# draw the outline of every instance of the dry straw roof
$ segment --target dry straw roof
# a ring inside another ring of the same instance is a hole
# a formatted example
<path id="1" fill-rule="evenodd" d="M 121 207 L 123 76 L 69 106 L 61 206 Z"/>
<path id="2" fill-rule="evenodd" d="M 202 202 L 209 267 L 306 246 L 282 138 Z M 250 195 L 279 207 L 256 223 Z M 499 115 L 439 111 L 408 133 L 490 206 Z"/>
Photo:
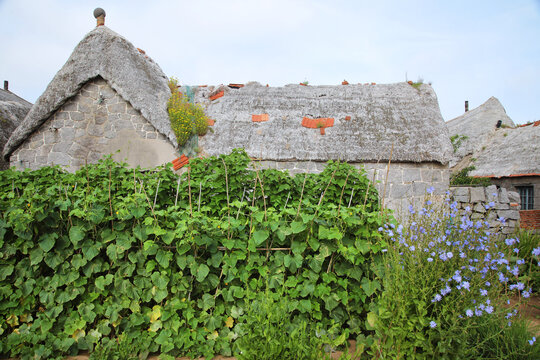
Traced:
<path id="1" fill-rule="evenodd" d="M 473 176 L 492 177 L 506 177 L 513 176 L 540 175 L 540 126 L 531 125 L 512 129 L 498 129 L 485 145 L 484 149 L 473 155 L 476 159 L 473 165 L 477 168 L 474 170 L 469 174 Z"/>
<path id="2" fill-rule="evenodd" d="M 32 105 L 32 104 L 9 91 L 0 88 L 0 149 L 4 147 L 4 146 L 15 129 L 21 122 L 29 111 Z M 9 165 L 0 159 L 0 169 L 7 168 Z"/>
<path id="3" fill-rule="evenodd" d="M 6 159 L 28 136 L 39 128 L 60 106 L 77 93 L 84 84 L 95 77 L 100 76 L 106 80 L 112 88 L 116 91 L 146 118 L 154 127 L 168 138 L 175 145 L 176 139 L 170 127 L 166 106 L 170 93 L 167 83 L 167 78 L 157 64 L 137 49 L 127 40 L 105 26 L 99 26 L 87 34 L 76 47 L 70 57 L 54 78 L 32 108 L 22 123 L 14 132 L 3 151 Z"/>
<path id="4" fill-rule="evenodd" d="M 196 101 L 205 103 L 207 116 L 216 121 L 213 130 L 198 142 L 205 153 L 211 155 L 226 153 L 235 148 L 244 147 L 250 156 L 270 160 L 301 160 L 324 161 L 331 159 L 339 159 L 351 162 L 367 162 L 386 161 L 391 157 L 394 162 L 435 162 L 446 164 L 452 154 L 447 129 L 442 118 L 435 93 L 431 87 L 425 84 L 417 88 L 405 83 L 374 85 L 311 86 L 289 85 L 282 87 L 266 87 L 256 83 L 250 83 L 238 89 L 219 88 L 211 92 L 204 87 L 197 90 Z M 321 119 L 319 124 L 324 127 L 325 135 L 321 135 L 320 129 L 301 125 L 311 126 L 309 119 Z M 210 101 L 210 95 L 219 93 L 221 89 L 225 95 Z"/>
<path id="5" fill-rule="evenodd" d="M 511 118 L 507 115 L 504 108 L 497 98 L 491 97 L 484 103 L 478 107 L 465 113 L 462 115 L 451 120 L 446 123 L 449 131 L 450 136 L 458 135 L 467 136 L 461 143 L 455 154 L 456 158 L 455 161 L 459 161 L 463 157 L 481 149 L 484 144 L 495 131 L 497 122 L 501 120 L 503 125 L 514 127 L 515 125 Z"/>

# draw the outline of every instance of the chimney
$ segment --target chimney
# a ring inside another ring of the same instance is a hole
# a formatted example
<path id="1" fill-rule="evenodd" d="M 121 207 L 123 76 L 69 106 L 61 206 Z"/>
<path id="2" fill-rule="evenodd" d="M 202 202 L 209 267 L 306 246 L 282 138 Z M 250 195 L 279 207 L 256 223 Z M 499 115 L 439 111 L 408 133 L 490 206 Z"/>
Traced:
<path id="1" fill-rule="evenodd" d="M 9 82 L 6 80 L 4 80 L 4 90 L 9 91 Z"/>
<path id="2" fill-rule="evenodd" d="M 465 101 L 465 112 L 468 112 L 469 110 L 469 102 L 467 101 Z"/>
<path id="3" fill-rule="evenodd" d="M 97 27 L 101 26 L 105 24 L 105 18 L 106 14 L 104 10 L 101 8 L 96 8 L 93 13 L 95 18 L 97 19 Z"/>

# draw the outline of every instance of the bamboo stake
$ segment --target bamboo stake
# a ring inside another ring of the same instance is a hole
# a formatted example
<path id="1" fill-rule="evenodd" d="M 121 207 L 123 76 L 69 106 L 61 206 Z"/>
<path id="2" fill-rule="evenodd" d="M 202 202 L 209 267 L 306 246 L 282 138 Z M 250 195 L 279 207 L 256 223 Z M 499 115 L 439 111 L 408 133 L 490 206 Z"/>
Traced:
<path id="1" fill-rule="evenodd" d="M 157 197 L 158 193 L 161 179 L 159 177 L 158 182 L 158 184 L 157 185 L 155 197 L 153 205 L 153 207 L 154 209 L 156 205 Z"/>
<path id="2" fill-rule="evenodd" d="M 201 195 L 202 189 L 202 180 L 199 185 L 200 185 L 199 188 L 198 206 L 198 212 L 200 212 Z"/>
<path id="3" fill-rule="evenodd" d="M 193 216 L 192 205 L 191 187 L 190 176 L 190 166 L 188 166 L 188 190 L 189 198 L 190 214 L 191 218 Z"/>
<path id="4" fill-rule="evenodd" d="M 339 214 L 343 196 L 344 194 L 344 190 L 346 186 L 348 179 L 349 176 L 351 172 L 351 169 L 350 169 L 347 175 L 343 186 L 342 189 L 340 196 L 338 208 L 338 216 Z"/>
<path id="5" fill-rule="evenodd" d="M 304 189 L 307 177 L 307 173 L 305 173 L 305 175 L 303 183 L 301 192 L 301 196 L 300 198 L 298 207 L 296 217 L 298 217 L 301 207 L 301 205 L 303 197 Z"/>
<path id="6" fill-rule="evenodd" d="M 181 180 L 180 176 L 179 175 L 178 180 L 176 192 L 175 201 L 175 208 L 177 205 L 178 196 L 179 190 L 180 180 Z"/>

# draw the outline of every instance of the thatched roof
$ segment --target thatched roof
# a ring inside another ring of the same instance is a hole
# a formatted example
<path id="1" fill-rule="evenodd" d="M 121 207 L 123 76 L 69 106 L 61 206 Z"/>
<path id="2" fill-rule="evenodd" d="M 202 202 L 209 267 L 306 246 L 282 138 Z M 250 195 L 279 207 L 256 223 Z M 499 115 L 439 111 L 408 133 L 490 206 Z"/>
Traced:
<path id="1" fill-rule="evenodd" d="M 32 104 L 9 91 L 0 88 L 0 149 L 2 149 L 17 126 L 20 124 L 27 114 L 32 106 Z M 10 164 L 0 159 L 0 169 L 5 169 L 9 167 Z"/>
<path id="2" fill-rule="evenodd" d="M 462 141 L 455 154 L 454 158 L 451 163 L 451 167 L 462 158 L 482 148 L 487 140 L 495 131 L 497 122 L 501 120 L 503 125 L 510 127 L 516 127 L 511 118 L 507 115 L 504 108 L 497 98 L 491 97 L 486 102 L 474 109 L 464 113 L 464 114 L 451 120 L 446 123 L 450 136 L 459 135 L 468 137 Z"/>
<path id="3" fill-rule="evenodd" d="M 75 95 L 84 84 L 95 77 L 100 76 L 106 80 L 112 88 L 116 91 L 136 109 L 159 131 L 163 134 L 176 146 L 176 139 L 170 127 L 166 106 L 170 93 L 167 83 L 167 78 L 157 64 L 147 56 L 139 51 L 127 40 L 105 26 L 99 26 L 87 34 L 77 46 L 65 64 L 55 76 L 45 91 L 36 102 L 21 125 L 15 131 L 9 140 L 4 150 L 4 157 L 8 157 L 29 135 L 40 127 L 56 110 L 70 98 Z"/>
<path id="4" fill-rule="evenodd" d="M 485 148 L 473 154 L 476 159 L 473 164 L 476 169 L 470 172 L 470 176 L 506 177 L 513 176 L 523 176 L 533 174 L 540 175 L 540 128 L 539 123 L 511 129 L 498 129 L 485 145 Z"/>
<path id="5" fill-rule="evenodd" d="M 227 154 L 232 148 L 244 147 L 250 156 L 271 160 L 303 160 L 324 161 L 336 159 L 352 162 L 372 162 L 389 160 L 403 162 L 438 162 L 446 165 L 451 154 L 451 146 L 435 93 L 430 85 L 421 85 L 418 89 L 406 83 L 374 85 L 309 86 L 289 85 L 282 87 L 266 87 L 256 83 L 249 83 L 238 89 L 223 87 L 215 89 L 202 87 L 196 90 L 195 101 L 203 103 L 206 107 L 205 111 L 210 118 L 215 120 L 214 130 L 199 140 L 199 145 L 207 155 Z M 325 128 L 326 135 L 320 135 L 320 129 L 301 126 L 304 119 L 333 118 L 333 126 Z M 224 90 L 224 96 L 210 101 L 210 96 Z M 251 116 L 269 114 L 259 119 Z"/>

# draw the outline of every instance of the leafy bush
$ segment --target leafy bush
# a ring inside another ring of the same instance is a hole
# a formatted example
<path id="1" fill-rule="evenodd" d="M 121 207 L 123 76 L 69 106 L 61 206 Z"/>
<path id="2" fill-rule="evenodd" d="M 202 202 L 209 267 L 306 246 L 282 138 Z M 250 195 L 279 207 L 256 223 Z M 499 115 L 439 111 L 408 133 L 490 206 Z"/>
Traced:
<path id="1" fill-rule="evenodd" d="M 523 325 L 513 322 L 518 310 L 506 306 L 507 297 L 514 292 L 520 292 L 523 297 L 529 296 L 529 291 L 519 279 L 519 271 L 522 266 L 521 261 L 511 266 L 511 259 L 517 239 L 505 239 L 488 231 L 489 224 L 481 220 L 474 221 L 469 219 L 470 213 L 457 214 L 457 203 L 446 202 L 440 206 L 433 205 L 429 197 L 424 208 L 418 211 L 410 208 L 410 220 L 407 226 L 390 223 L 379 229 L 393 241 L 386 256 L 384 269 L 381 274 L 383 289 L 378 302 L 373 304 L 372 322 L 378 339 L 372 349 L 373 354 L 380 354 L 392 358 L 500 358 L 526 358 L 522 356 L 538 357 L 540 349 L 539 345 L 530 346 L 524 338 L 533 335 L 517 328 Z M 509 346 L 503 346 L 508 340 Z"/>
<path id="2" fill-rule="evenodd" d="M 172 77 L 169 81 L 169 85 L 172 94 L 168 102 L 168 111 L 172 129 L 177 137 L 178 146 L 183 146 L 191 136 L 195 135 L 202 136 L 206 134 L 208 129 L 208 119 L 204 112 L 203 108 L 198 104 L 194 104 L 190 103 L 188 97 L 178 91 L 178 80 Z"/>
<path id="3" fill-rule="evenodd" d="M 517 239 L 516 247 L 519 251 L 518 255 L 524 258 L 520 260 L 517 256 L 514 256 L 514 262 L 520 261 L 520 265 L 523 265 L 523 271 L 521 271 L 522 276 L 521 276 L 520 280 L 531 287 L 534 293 L 540 294 L 540 235 L 536 234 L 532 231 L 518 228 L 514 237 Z"/>
<path id="4" fill-rule="evenodd" d="M 144 338 L 146 351 L 171 355 L 210 356 L 217 353 L 231 356 L 233 343 L 248 315 L 246 309 L 261 291 L 281 289 L 290 302 L 291 324 L 309 323 L 325 331 L 333 324 L 356 335 L 365 331 L 364 320 L 369 305 L 380 290 L 380 282 L 374 278 L 372 267 L 380 261 L 381 249 L 386 246 L 377 229 L 384 221 L 379 208 L 377 192 L 361 171 L 340 162 L 330 162 L 322 173 L 292 176 L 275 170 L 248 170 L 257 167 L 243 151 L 235 150 L 231 155 L 192 160 L 187 172 L 179 179 L 168 167 L 149 171 L 131 169 L 108 158 L 95 165 L 89 165 L 72 174 L 53 168 L 21 172 L 10 170 L 0 173 L 0 300 L 0 317 L 7 320 L 0 324 L 0 355 L 42 358 L 58 358 L 84 351 L 104 351 L 127 344 L 133 339 Z"/>
<path id="5" fill-rule="evenodd" d="M 469 172 L 475 169 L 475 166 L 470 166 L 463 169 L 456 173 L 453 173 L 450 178 L 450 186 L 467 185 L 477 185 L 486 187 L 492 184 L 489 178 L 485 178 L 473 177 L 469 176 Z"/>

